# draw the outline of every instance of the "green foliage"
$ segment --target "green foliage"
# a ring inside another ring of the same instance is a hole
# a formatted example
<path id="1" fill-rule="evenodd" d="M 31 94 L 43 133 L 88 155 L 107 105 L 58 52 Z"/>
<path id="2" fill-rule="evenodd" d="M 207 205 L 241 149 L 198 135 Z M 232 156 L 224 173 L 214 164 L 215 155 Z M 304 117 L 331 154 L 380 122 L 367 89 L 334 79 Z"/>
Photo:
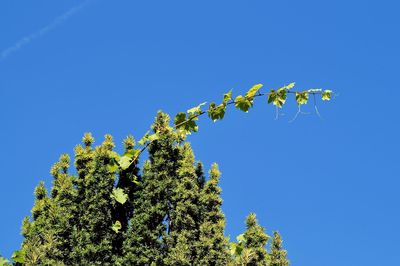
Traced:
<path id="1" fill-rule="evenodd" d="M 124 193 L 124 190 L 120 188 L 114 188 L 111 194 L 111 198 L 115 199 L 118 203 L 123 204 L 128 200 L 128 195 Z"/>
<path id="2" fill-rule="evenodd" d="M 196 132 L 198 131 L 198 127 L 195 121 L 198 120 L 197 115 L 193 114 L 190 114 L 188 117 L 186 113 L 180 112 L 182 113 L 178 113 L 175 117 L 174 123 L 176 128 L 177 129 L 181 130 L 187 134 L 191 134 L 191 132 Z"/>
<path id="3" fill-rule="evenodd" d="M 322 94 L 322 100 L 327 101 L 329 101 L 331 98 L 332 91 L 330 90 L 325 90 Z"/>
<path id="4" fill-rule="evenodd" d="M 241 111 L 248 112 L 252 106 L 256 97 L 267 95 L 269 102 L 281 109 L 285 103 L 289 93 L 294 93 L 298 106 L 307 104 L 310 95 L 321 94 L 322 100 L 327 101 L 331 99 L 332 91 L 328 90 L 314 89 L 292 92 L 295 83 L 291 83 L 276 90 L 271 90 L 267 93 L 260 92 L 263 84 L 257 84 L 250 88 L 244 96 L 233 97 L 232 90 L 224 94 L 221 104 L 211 103 L 206 111 L 202 110 L 204 103 L 176 115 L 174 119 L 174 128 L 169 125 L 169 116 L 159 112 L 152 127 L 153 133 L 147 132 L 137 144 L 130 135 L 124 142 L 126 151 L 121 156 L 113 150 L 115 145 L 110 135 L 106 135 L 103 143 L 93 149 L 94 138 L 87 132 L 82 139 L 83 145 L 76 146 L 74 163 L 77 171 L 77 176 L 68 174 L 70 160 L 68 155 L 62 155 L 51 169 L 53 181 L 50 195 L 41 181 L 35 190 L 35 202 L 32 208 L 32 217 L 24 219 L 22 229 L 24 240 L 19 251 L 13 254 L 13 262 L 29 265 L 260 265 L 287 266 L 286 252 L 282 248 L 280 234 L 274 233 L 270 254 L 265 248 L 269 237 L 258 223 L 254 214 L 249 215 L 246 222 L 247 226 L 245 233 L 237 238 L 237 243 L 229 243 L 224 235 L 225 219 L 221 209 L 222 202 L 219 184 L 220 173 L 216 164 L 212 166 L 208 181 L 204 176 L 201 163 L 195 162 L 194 156 L 189 144 L 183 144 L 187 135 L 199 131 L 196 122 L 205 113 L 214 121 L 224 119 L 228 105 L 233 105 Z M 137 166 L 140 154 L 147 149 L 150 157 L 143 165 L 142 174 Z M 9 263 L 6 259 L 0 257 L 0 266 Z"/>
<path id="5" fill-rule="evenodd" d="M 21 263 L 21 264 L 25 263 L 25 252 L 22 250 L 18 250 L 13 253 L 11 258 L 14 262 Z"/>
<path id="6" fill-rule="evenodd" d="M 112 229 L 115 233 L 119 233 L 120 229 L 121 231 L 122 226 L 120 221 L 117 221 L 113 224 Z"/>
<path id="7" fill-rule="evenodd" d="M 235 107 L 244 112 L 248 112 L 248 111 L 252 106 L 252 102 L 251 100 L 247 98 L 242 96 L 243 95 L 240 95 L 235 98 Z"/>
<path id="8" fill-rule="evenodd" d="M 200 104 L 199 105 L 188 110 L 187 111 L 188 114 L 193 115 L 198 115 L 202 113 L 201 107 L 205 105 L 207 103 L 205 102 L 204 102 Z"/>
<path id="9" fill-rule="evenodd" d="M 255 85 L 251 88 L 249 90 L 246 94 L 245 97 L 250 100 L 252 100 L 257 93 L 261 88 L 264 85 L 260 84 L 257 84 Z"/>
<path id="10" fill-rule="evenodd" d="M 299 106 L 302 105 L 307 104 L 309 98 L 309 94 L 306 90 L 305 92 L 296 92 L 296 101 Z"/>
<path id="11" fill-rule="evenodd" d="M 280 235 L 278 232 L 274 232 L 274 235 L 272 240 L 270 256 L 270 266 L 288 266 L 289 262 L 287 258 L 287 251 L 283 249 L 282 244 L 282 240 Z"/>
<path id="12" fill-rule="evenodd" d="M 277 91 L 273 90 L 272 89 L 268 95 L 268 103 L 274 103 L 272 104 L 280 108 L 285 104 L 287 97 L 287 91 L 284 86 L 283 88 L 278 89 Z"/>
<path id="13" fill-rule="evenodd" d="M 226 108 L 226 104 L 223 103 L 217 106 L 216 106 L 214 102 L 210 103 L 208 111 L 207 110 L 208 115 L 214 122 L 218 120 L 222 120 L 224 117 Z"/>

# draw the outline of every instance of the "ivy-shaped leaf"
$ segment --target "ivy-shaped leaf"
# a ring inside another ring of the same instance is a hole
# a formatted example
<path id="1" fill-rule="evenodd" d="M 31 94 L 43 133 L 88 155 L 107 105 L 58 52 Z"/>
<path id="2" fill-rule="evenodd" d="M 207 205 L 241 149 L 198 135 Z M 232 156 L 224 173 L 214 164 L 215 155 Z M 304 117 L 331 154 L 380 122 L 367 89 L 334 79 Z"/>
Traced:
<path id="1" fill-rule="evenodd" d="M 245 97 L 243 97 L 242 95 L 238 95 L 235 100 L 235 104 L 236 108 L 237 108 L 245 112 L 248 112 L 249 108 L 252 106 L 252 102 Z"/>
<path id="2" fill-rule="evenodd" d="M 24 264 L 25 262 L 25 252 L 21 250 L 17 250 L 19 251 L 15 251 L 12 255 L 11 259 L 16 262 L 19 263 Z"/>
<path id="3" fill-rule="evenodd" d="M 325 90 L 322 94 L 322 100 L 327 101 L 331 100 L 331 95 L 332 91 L 330 90 Z"/>
<path id="4" fill-rule="evenodd" d="M 295 87 L 295 82 L 293 82 L 281 88 L 282 89 L 289 90 Z"/>
<path id="5" fill-rule="evenodd" d="M 223 118 L 225 114 L 226 106 L 225 104 L 221 104 L 217 106 L 216 107 L 215 103 L 210 103 L 209 108 L 207 112 L 209 117 L 215 122 L 215 121 L 223 119 Z"/>
<path id="6" fill-rule="evenodd" d="M 114 172 L 118 170 L 119 166 L 117 162 L 113 157 L 110 161 L 111 162 L 107 165 L 108 171 L 113 173 Z"/>
<path id="7" fill-rule="evenodd" d="M 118 163 L 122 170 L 126 170 L 131 165 L 132 159 L 130 156 L 127 156 L 126 155 L 122 156 L 119 160 Z"/>
<path id="8" fill-rule="evenodd" d="M 150 131 L 147 131 L 145 134 L 138 142 L 139 145 L 144 146 L 145 144 L 148 140 L 149 135 Z"/>
<path id="9" fill-rule="evenodd" d="M 175 117 L 174 122 L 175 127 L 177 128 L 181 127 L 186 120 L 186 113 L 182 112 L 178 113 Z"/>
<path id="10" fill-rule="evenodd" d="M 221 104 L 226 105 L 228 101 L 232 100 L 232 88 L 231 90 L 223 95 L 223 103 Z"/>
<path id="11" fill-rule="evenodd" d="M 112 192 L 110 196 L 110 197 L 114 199 L 121 204 L 123 204 L 127 201 L 128 197 L 128 196 L 125 192 L 124 194 L 124 190 L 120 188 L 114 188 Z"/>
<path id="12" fill-rule="evenodd" d="M 201 107 L 205 105 L 207 103 L 205 102 L 204 102 L 200 104 L 199 105 L 188 110 L 187 111 L 188 114 L 193 114 L 197 115 L 201 113 L 202 112 Z"/>
<path id="13" fill-rule="evenodd" d="M 174 123 L 176 128 L 182 130 L 187 134 L 189 134 L 192 132 L 196 132 L 198 131 L 198 127 L 195 121 L 193 121 L 199 119 L 193 115 L 186 118 L 186 113 L 180 112 L 182 113 L 178 113 L 175 117 Z"/>
<path id="14" fill-rule="evenodd" d="M 126 151 L 123 156 L 124 156 L 128 157 L 132 159 L 137 158 L 138 154 L 139 156 L 140 150 L 134 149 L 129 149 L 127 150 Z"/>
<path id="15" fill-rule="evenodd" d="M 112 228 L 112 229 L 115 233 L 119 233 L 120 229 L 121 231 L 122 226 L 120 222 L 121 221 L 116 221 L 111 228 Z"/>
<path id="16" fill-rule="evenodd" d="M 299 106 L 302 105 L 307 104 L 309 97 L 309 93 L 307 92 L 296 92 L 296 101 Z"/>
<path id="17" fill-rule="evenodd" d="M 260 84 L 257 84 L 255 85 L 251 88 L 250 89 L 246 94 L 245 96 L 250 100 L 252 100 L 257 93 L 261 88 L 264 85 Z"/>
<path id="18" fill-rule="evenodd" d="M 276 107 L 282 108 L 282 107 L 286 101 L 287 95 L 287 91 L 285 88 L 281 88 L 276 91 L 275 90 L 271 90 L 268 95 L 268 103 L 273 103 L 273 105 L 278 106 Z"/>
<path id="19" fill-rule="evenodd" d="M 159 139 L 159 136 L 156 134 L 151 134 L 153 135 L 149 135 L 148 138 L 149 142 L 152 142 Z"/>

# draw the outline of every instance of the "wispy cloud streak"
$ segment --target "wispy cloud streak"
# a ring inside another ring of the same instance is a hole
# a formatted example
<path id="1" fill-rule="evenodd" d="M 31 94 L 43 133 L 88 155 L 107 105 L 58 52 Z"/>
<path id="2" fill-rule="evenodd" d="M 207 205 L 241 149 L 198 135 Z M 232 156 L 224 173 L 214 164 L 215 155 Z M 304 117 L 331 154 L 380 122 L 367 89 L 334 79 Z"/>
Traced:
<path id="1" fill-rule="evenodd" d="M 1 51 L 0 56 L 0 61 L 3 60 L 12 54 L 16 52 L 36 39 L 40 37 L 53 30 L 70 18 L 72 16 L 89 4 L 93 0 L 86 0 L 78 5 L 73 7 L 69 10 L 63 14 L 57 17 L 50 23 L 44 27 L 24 37 L 18 41 L 13 45 Z"/>

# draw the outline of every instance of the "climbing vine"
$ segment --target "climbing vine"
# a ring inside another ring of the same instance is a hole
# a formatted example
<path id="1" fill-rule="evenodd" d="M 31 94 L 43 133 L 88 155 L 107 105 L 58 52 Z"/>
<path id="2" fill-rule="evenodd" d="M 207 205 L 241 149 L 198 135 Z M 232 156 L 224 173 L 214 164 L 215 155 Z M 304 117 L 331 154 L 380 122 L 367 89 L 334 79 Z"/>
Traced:
<path id="1" fill-rule="evenodd" d="M 319 114 L 316 104 L 316 96 L 320 96 L 323 101 L 329 101 L 332 97 L 332 90 L 312 89 L 294 91 L 295 84 L 294 82 L 277 89 L 272 89 L 267 92 L 261 92 L 262 84 L 257 84 L 251 87 L 244 95 L 239 95 L 233 98 L 232 89 L 223 95 L 222 102 L 218 104 L 214 102 L 209 103 L 208 108 L 202 109 L 208 103 L 204 102 L 194 107 L 189 109 L 185 112 L 179 112 L 174 119 L 174 128 L 178 134 L 184 135 L 188 135 L 195 132 L 198 132 L 199 128 L 197 124 L 199 117 L 205 114 L 215 122 L 224 118 L 228 106 L 231 105 L 242 111 L 247 113 L 254 104 L 254 99 L 258 97 L 265 97 L 268 104 L 276 106 L 277 118 L 279 110 L 283 107 L 287 100 L 289 94 L 295 95 L 295 99 L 298 107 L 298 111 L 295 117 L 292 121 L 301 113 L 301 106 L 308 103 L 310 96 L 314 98 L 314 106 L 317 114 Z M 141 153 L 145 151 L 152 142 L 158 139 L 157 132 L 152 134 L 148 131 L 138 142 L 140 148 L 136 149 L 129 149 L 121 156 L 114 152 L 111 160 L 108 166 L 111 172 L 128 169 L 131 165 L 136 163 Z M 121 204 L 125 204 L 125 196 L 123 191 L 115 190 L 112 195 L 115 200 Z M 132 182 L 137 183 L 136 176 Z"/>

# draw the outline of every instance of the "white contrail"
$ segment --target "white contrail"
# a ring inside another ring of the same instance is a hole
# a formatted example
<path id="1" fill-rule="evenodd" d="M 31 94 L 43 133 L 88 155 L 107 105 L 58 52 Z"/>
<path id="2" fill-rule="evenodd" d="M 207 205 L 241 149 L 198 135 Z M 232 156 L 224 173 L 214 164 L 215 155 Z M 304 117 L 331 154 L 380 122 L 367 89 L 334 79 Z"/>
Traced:
<path id="1" fill-rule="evenodd" d="M 44 35 L 57 27 L 64 22 L 83 8 L 93 0 L 87 0 L 72 8 L 63 14 L 57 17 L 50 23 L 44 27 L 35 32 L 32 33 L 24 37 L 18 41 L 13 45 L 1 51 L 0 56 L 0 61 L 4 59 L 28 44 L 34 40 Z"/>

